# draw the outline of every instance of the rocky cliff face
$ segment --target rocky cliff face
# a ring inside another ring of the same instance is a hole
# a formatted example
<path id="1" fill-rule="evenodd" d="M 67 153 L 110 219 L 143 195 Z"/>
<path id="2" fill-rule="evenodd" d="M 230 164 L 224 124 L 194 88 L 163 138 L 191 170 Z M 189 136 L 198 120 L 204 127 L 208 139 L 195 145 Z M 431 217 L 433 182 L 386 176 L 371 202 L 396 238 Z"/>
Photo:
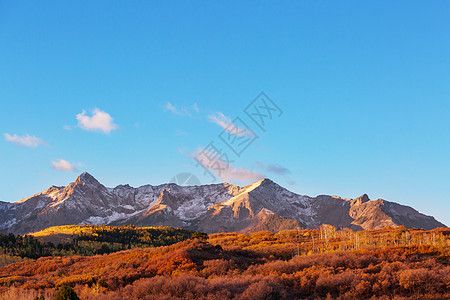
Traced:
<path id="1" fill-rule="evenodd" d="M 66 187 L 53 186 L 45 191 L 14 203 L 0 202 L 0 230 L 4 232 L 27 233 L 40 230 L 50 226 L 73 224 L 103 224 L 114 225 L 133 224 L 139 226 L 169 226 L 180 227 L 212 233 L 217 232 L 268 230 L 276 231 L 282 229 L 302 227 L 313 228 L 326 224 L 358 230 L 403 225 L 410 228 L 414 227 L 428 229 L 446 226 L 431 217 L 424 215 L 409 207 L 380 199 L 373 201 L 366 195 L 351 200 L 327 195 L 312 197 L 295 194 L 268 179 L 264 179 L 244 187 L 235 186 L 227 183 L 196 186 L 179 186 L 175 184 L 165 184 L 157 186 L 146 185 L 136 188 L 126 185 L 120 185 L 114 188 L 106 188 L 88 173 L 84 173 Z"/>

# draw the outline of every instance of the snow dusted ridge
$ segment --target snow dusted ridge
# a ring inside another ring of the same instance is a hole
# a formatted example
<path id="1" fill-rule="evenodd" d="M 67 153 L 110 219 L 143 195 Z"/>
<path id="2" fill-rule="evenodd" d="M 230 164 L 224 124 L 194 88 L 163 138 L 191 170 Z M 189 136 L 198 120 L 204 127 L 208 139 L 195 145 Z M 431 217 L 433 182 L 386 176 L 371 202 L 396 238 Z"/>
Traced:
<path id="1" fill-rule="evenodd" d="M 347 227 L 358 230 L 400 225 L 429 229 L 444 226 L 432 217 L 426 216 L 409 207 L 379 199 L 372 202 L 366 195 L 353 199 L 345 199 L 335 196 L 322 196 L 312 197 L 295 194 L 268 179 L 264 179 L 244 187 L 237 186 L 226 183 L 196 186 L 180 186 L 176 184 L 146 185 L 136 188 L 126 185 L 120 185 L 114 188 L 105 187 L 86 171 L 66 187 L 53 186 L 46 190 L 28 198 L 12 203 L 0 202 L 0 230 L 4 232 L 27 233 L 40 230 L 50 226 L 74 224 L 106 224 L 113 225 L 134 224 L 140 226 L 172 226 L 208 232 L 250 231 L 263 228 L 268 230 L 277 231 L 273 224 L 282 224 L 283 228 L 309 227 L 314 228 L 322 224 L 331 224 L 338 227 Z"/>

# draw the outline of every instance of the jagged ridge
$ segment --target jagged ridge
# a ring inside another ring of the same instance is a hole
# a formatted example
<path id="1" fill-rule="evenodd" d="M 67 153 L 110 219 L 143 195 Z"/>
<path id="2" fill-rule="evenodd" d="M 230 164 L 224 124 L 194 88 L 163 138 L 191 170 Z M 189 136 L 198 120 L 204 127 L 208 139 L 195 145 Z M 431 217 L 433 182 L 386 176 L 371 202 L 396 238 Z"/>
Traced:
<path id="1" fill-rule="evenodd" d="M 403 225 L 409 227 L 429 229 L 446 226 L 432 217 L 424 215 L 409 207 L 380 199 L 372 201 L 366 194 L 354 199 L 344 199 L 339 197 L 322 195 L 315 197 L 300 195 L 290 192 L 267 178 L 244 187 L 237 186 L 226 183 L 196 186 L 180 186 L 172 183 L 155 186 L 147 185 L 136 188 L 126 185 L 120 185 L 114 188 L 105 187 L 91 175 L 84 172 L 76 180 L 65 187 L 52 186 L 47 190 L 28 198 L 12 203 L 0 202 L 0 230 L 4 232 L 28 233 L 59 225 L 96 224 L 121 225 L 130 224 L 141 226 L 171 226 L 207 232 L 245 232 L 264 229 L 275 231 L 282 229 L 301 227 L 315 228 L 322 224 L 329 224 L 339 227 L 346 227 L 357 230 Z"/>

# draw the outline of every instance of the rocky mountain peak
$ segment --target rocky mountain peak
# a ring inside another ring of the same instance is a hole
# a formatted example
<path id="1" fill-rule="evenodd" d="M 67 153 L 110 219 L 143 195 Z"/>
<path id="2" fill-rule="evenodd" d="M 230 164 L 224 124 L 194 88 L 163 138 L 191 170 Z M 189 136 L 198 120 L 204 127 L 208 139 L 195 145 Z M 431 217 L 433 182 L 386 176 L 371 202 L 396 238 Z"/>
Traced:
<path id="1" fill-rule="evenodd" d="M 249 192 L 258 188 L 267 188 L 274 184 L 277 185 L 274 182 L 267 178 L 264 178 L 260 180 L 246 186 L 243 188 L 248 192 Z"/>
<path id="2" fill-rule="evenodd" d="M 316 228 L 322 224 L 329 224 L 341 228 L 345 227 L 357 230 L 403 225 L 409 228 L 413 227 L 429 229 L 446 226 L 431 217 L 424 215 L 409 207 L 383 200 L 371 201 L 366 194 L 354 199 L 346 199 L 324 195 L 312 197 L 297 194 L 288 190 L 269 179 L 265 178 L 243 187 L 224 183 L 218 184 L 185 187 L 174 184 L 164 184 L 157 186 L 148 185 L 136 188 L 126 185 L 120 185 L 114 188 L 107 188 L 85 171 L 76 180 L 65 187 L 54 187 L 33 196 L 0 208 L 0 232 L 27 233 L 39 230 L 49 226 L 73 224 L 106 224 L 113 225 L 134 224 L 140 226 L 174 226 L 209 232 L 248 231 L 259 224 L 273 223 L 273 213 L 283 219 L 283 224 L 287 224 L 287 220 L 297 228 L 299 223 L 308 228 Z"/>
<path id="3" fill-rule="evenodd" d="M 84 172 L 78 176 L 75 182 L 77 184 L 83 184 L 97 185 L 101 185 L 92 175 L 87 172 Z"/>
<path id="4" fill-rule="evenodd" d="M 259 181 L 261 185 L 269 185 L 274 183 L 273 181 L 268 178 L 264 178 L 260 180 Z"/>
<path id="5" fill-rule="evenodd" d="M 160 194 L 158 198 L 157 203 L 158 204 L 166 205 L 172 208 L 172 209 L 176 209 L 177 205 L 177 202 L 174 196 L 171 195 L 171 193 L 170 189 L 164 189 Z"/>
<path id="6" fill-rule="evenodd" d="M 362 204 L 370 201 L 370 199 L 368 195 L 367 194 L 363 194 L 363 195 L 352 200 L 351 203 L 352 206 L 358 206 Z"/>

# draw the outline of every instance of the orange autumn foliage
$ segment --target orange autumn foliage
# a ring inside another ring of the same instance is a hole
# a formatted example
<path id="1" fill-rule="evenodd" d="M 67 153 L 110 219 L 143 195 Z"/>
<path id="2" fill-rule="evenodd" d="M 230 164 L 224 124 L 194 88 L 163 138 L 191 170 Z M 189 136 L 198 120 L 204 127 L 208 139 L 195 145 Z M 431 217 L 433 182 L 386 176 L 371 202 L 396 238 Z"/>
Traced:
<path id="1" fill-rule="evenodd" d="M 231 299 L 279 299 L 340 297 L 344 299 L 360 299 L 374 297 L 433 298 L 450 296 L 450 268 L 448 264 L 450 257 L 450 229 L 441 229 L 430 231 L 395 228 L 358 232 L 324 229 L 329 231 L 325 233 L 321 230 L 294 230 L 277 233 L 261 232 L 246 234 L 231 233 L 210 235 L 208 242 L 197 240 L 188 240 L 173 245 L 155 248 L 135 249 L 97 256 L 45 257 L 37 260 L 17 263 L 0 268 L 0 284 L 6 293 L 11 286 L 22 291 L 49 291 L 63 284 L 74 287 L 81 299 Z"/>

